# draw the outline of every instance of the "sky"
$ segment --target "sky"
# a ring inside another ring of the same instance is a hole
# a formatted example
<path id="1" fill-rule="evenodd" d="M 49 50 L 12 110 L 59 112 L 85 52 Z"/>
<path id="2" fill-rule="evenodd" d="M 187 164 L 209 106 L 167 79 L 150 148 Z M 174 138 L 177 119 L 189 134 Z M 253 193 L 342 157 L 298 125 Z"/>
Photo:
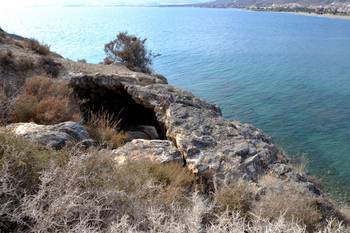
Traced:
<path id="1" fill-rule="evenodd" d="M 157 2 L 162 3 L 193 3 L 204 2 L 207 0 L 8 0 L 1 3 L 1 8 L 17 8 L 22 7 L 41 6 L 54 4 L 55 5 L 68 5 L 91 4 L 117 4 L 121 2 L 125 3 L 126 4 L 138 4 L 153 3 Z"/>

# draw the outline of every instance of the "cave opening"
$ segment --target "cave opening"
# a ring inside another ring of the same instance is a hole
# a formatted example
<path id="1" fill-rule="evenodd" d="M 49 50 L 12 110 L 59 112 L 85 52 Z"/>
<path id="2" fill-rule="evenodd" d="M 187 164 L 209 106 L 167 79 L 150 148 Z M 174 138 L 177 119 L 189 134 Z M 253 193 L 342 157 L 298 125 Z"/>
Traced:
<path id="1" fill-rule="evenodd" d="M 152 132 L 155 130 L 158 135 L 159 139 L 164 140 L 166 139 L 166 130 L 164 125 L 158 122 L 154 111 L 136 103 L 128 93 L 123 89 L 112 90 L 101 87 L 100 88 L 80 90 L 76 90 L 80 99 L 85 99 L 83 108 L 84 118 L 87 119 L 91 110 L 94 114 L 100 111 L 106 111 L 110 114 L 114 115 L 115 120 L 120 122 L 117 129 L 118 131 L 122 130 L 125 132 L 129 132 L 132 134 L 131 139 L 141 138 L 146 139 L 157 139 Z M 150 134 L 149 128 L 151 128 L 151 132 Z M 142 136 L 144 133 L 146 137 Z"/>

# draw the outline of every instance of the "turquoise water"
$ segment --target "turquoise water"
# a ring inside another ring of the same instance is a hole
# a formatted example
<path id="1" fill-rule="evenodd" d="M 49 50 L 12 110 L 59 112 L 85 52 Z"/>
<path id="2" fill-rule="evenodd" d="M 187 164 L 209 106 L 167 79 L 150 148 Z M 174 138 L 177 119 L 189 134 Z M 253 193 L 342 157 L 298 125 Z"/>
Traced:
<path id="1" fill-rule="evenodd" d="M 84 59 L 92 63 L 99 63 L 105 56 L 103 50 L 104 44 L 115 38 L 117 32 L 126 30 L 143 38 L 147 37 L 148 48 L 163 55 L 154 60 L 154 69 L 168 78 L 170 84 L 192 92 L 197 96 L 220 106 L 226 118 L 252 124 L 270 135 L 276 144 L 290 154 L 307 153 L 311 162 L 308 168 L 309 174 L 314 174 L 323 179 L 326 192 L 350 202 L 350 20 L 336 19 L 291 14 L 260 12 L 250 12 L 231 9 L 165 8 L 128 8 L 124 7 L 102 8 L 35 8 L 0 12 L 0 26 L 7 31 L 30 37 L 34 37 L 51 45 L 52 50 L 72 60 Z"/>

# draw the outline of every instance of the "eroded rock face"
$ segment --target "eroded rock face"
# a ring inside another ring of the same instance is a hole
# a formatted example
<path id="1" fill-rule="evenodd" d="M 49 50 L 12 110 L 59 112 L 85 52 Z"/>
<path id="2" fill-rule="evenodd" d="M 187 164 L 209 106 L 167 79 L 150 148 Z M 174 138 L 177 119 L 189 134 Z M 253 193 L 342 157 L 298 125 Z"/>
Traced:
<path id="1" fill-rule="evenodd" d="M 65 145 L 70 142 L 78 142 L 84 140 L 89 140 L 90 136 L 84 127 L 80 124 L 72 121 L 68 121 L 54 125 L 39 125 L 33 122 L 29 123 L 17 123 L 6 126 L 6 129 L 10 130 L 17 135 L 23 136 L 28 138 L 50 148 L 57 149 L 61 149 Z"/>
<path id="2" fill-rule="evenodd" d="M 136 139 L 131 142 L 126 143 L 126 145 L 122 147 L 116 149 L 112 151 L 112 154 L 116 163 L 121 164 L 128 160 L 134 161 L 135 160 L 149 159 L 156 162 L 165 164 L 163 163 L 174 162 L 183 163 L 183 159 L 181 153 L 177 149 L 172 142 L 165 140 L 150 140 Z"/>
<path id="3" fill-rule="evenodd" d="M 138 104 L 145 106 L 154 110 L 158 120 L 165 125 L 167 139 L 173 142 L 184 157 L 187 165 L 192 171 L 202 173 L 243 173 L 251 178 L 255 176 L 261 171 L 266 171 L 273 162 L 286 160 L 282 152 L 273 142 L 268 135 L 248 124 L 242 124 L 238 122 L 232 122 L 223 118 L 220 110 L 216 105 L 210 104 L 202 100 L 197 98 L 190 93 L 168 85 L 160 84 L 144 85 L 131 85 L 124 82 L 125 87 L 128 92 Z"/>
<path id="4" fill-rule="evenodd" d="M 145 75 L 141 78 L 123 77 L 115 75 L 103 77 L 99 75 L 92 77 L 87 77 L 84 75 L 74 75 L 71 80 L 71 84 L 77 92 L 84 89 L 93 89 L 92 92 L 97 92 L 106 89 L 126 93 L 132 98 L 136 105 L 144 106 L 144 108 L 153 110 L 156 120 L 164 129 L 166 139 L 172 142 L 181 153 L 185 161 L 186 166 L 194 172 L 204 174 L 243 174 L 249 178 L 254 178 L 261 172 L 265 172 L 272 169 L 273 163 L 286 161 L 282 151 L 273 142 L 268 135 L 248 124 L 242 124 L 238 122 L 232 122 L 223 118 L 219 107 L 214 104 L 210 104 L 188 92 L 169 85 L 164 81 L 153 76 Z M 124 147 L 130 151 L 139 150 L 139 143 L 128 144 Z M 155 151 L 159 144 L 149 144 L 147 151 L 153 146 Z M 165 150 L 163 153 L 170 153 Z"/>

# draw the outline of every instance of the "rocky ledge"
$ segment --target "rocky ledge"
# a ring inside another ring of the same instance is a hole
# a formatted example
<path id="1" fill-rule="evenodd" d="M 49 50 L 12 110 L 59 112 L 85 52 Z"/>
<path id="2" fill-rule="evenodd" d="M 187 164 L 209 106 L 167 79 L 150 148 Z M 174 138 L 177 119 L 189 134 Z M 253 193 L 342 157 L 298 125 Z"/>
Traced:
<path id="1" fill-rule="evenodd" d="M 127 160 L 138 160 L 147 158 L 160 163 L 166 163 L 172 161 L 181 163 L 194 173 L 199 174 L 210 182 L 214 177 L 219 182 L 223 180 L 228 181 L 241 177 L 253 181 L 258 181 L 259 176 L 266 174 L 272 174 L 288 182 L 292 181 L 294 185 L 298 184 L 315 194 L 322 195 L 321 191 L 312 183 L 308 183 L 304 173 L 299 173 L 291 168 L 281 149 L 275 145 L 269 136 L 250 124 L 243 124 L 223 118 L 220 108 L 216 105 L 208 103 L 188 92 L 167 84 L 167 80 L 161 76 L 155 76 L 138 73 L 105 75 L 98 73 L 94 75 L 81 73 L 71 73 L 64 78 L 69 79 L 70 85 L 81 99 L 85 99 L 84 106 L 95 111 L 103 109 L 115 114 L 121 122 L 118 130 L 125 130 L 131 140 L 123 146 L 109 152 L 117 164 L 121 164 Z M 33 123 L 8 124 L 7 128 L 16 133 L 37 141 L 56 150 L 68 143 L 73 142 L 85 147 L 95 145 L 94 141 L 90 138 L 82 125 L 70 121 L 56 125 L 50 126 L 40 126 Z"/>
<path id="2" fill-rule="evenodd" d="M 167 84 L 166 79 L 138 73 L 133 76 L 117 75 L 87 75 L 80 73 L 70 74 L 70 84 L 81 98 L 90 100 L 86 103 L 92 108 L 97 109 L 103 107 L 111 112 L 118 113 L 122 119 L 122 127 L 131 128 L 140 124 L 153 125 L 162 139 L 171 142 L 176 148 L 163 147 L 162 157 L 172 158 L 177 149 L 182 156 L 184 164 L 195 173 L 206 174 L 243 174 L 253 179 L 259 174 L 268 170 L 273 170 L 274 163 L 283 163 L 287 161 L 281 149 L 274 144 L 270 137 L 251 125 L 232 122 L 224 118 L 219 107 L 214 104 L 210 104 L 188 92 Z M 134 140 L 113 152 L 118 162 L 120 157 L 125 157 L 131 151 L 143 154 L 144 147 L 140 146 L 140 140 Z M 147 150 L 159 150 L 159 143 L 147 144 Z"/>

